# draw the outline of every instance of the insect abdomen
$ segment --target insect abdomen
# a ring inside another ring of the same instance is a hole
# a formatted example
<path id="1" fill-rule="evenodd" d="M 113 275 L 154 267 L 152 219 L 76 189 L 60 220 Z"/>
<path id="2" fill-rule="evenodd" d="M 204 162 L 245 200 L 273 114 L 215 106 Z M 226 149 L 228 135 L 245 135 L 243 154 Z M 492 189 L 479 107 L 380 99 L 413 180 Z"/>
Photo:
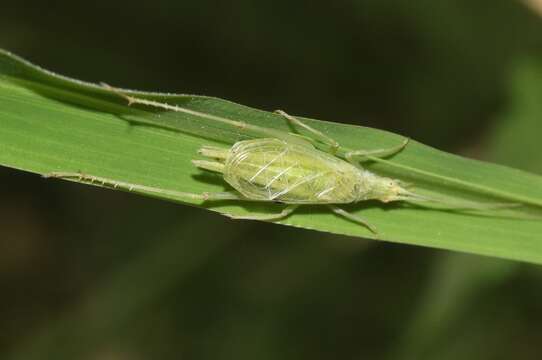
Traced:
<path id="1" fill-rule="evenodd" d="M 348 203 L 356 200 L 355 186 L 359 171 L 348 163 L 340 159 L 311 148 L 299 145 L 293 145 L 277 139 L 258 139 L 237 142 L 231 149 L 225 163 L 224 174 L 224 179 L 244 196 L 251 199 L 275 201 L 298 204 L 339 203 Z"/>

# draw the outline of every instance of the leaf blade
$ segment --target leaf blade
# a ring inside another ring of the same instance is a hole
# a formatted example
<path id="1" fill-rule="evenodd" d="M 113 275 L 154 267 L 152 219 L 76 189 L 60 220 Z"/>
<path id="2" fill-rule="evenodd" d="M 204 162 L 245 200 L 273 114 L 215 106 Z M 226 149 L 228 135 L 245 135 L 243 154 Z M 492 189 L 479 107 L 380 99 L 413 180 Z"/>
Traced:
<path id="1" fill-rule="evenodd" d="M 150 109 L 128 107 L 121 98 L 99 86 L 76 81 L 44 71 L 6 52 L 0 51 L 0 164 L 40 174 L 56 171 L 77 171 L 127 182 L 186 192 L 222 191 L 227 188 L 221 179 L 200 172 L 190 164 L 200 145 L 229 143 L 244 137 L 236 130 L 183 114 L 154 111 Z M 386 206 L 370 203 L 347 206 L 348 210 L 361 214 L 379 229 L 382 240 L 481 254 L 538 263 L 542 263 L 542 226 L 540 221 L 489 217 L 392 205 Z M 530 211 L 539 212 L 542 205 L 542 177 L 506 167 L 463 158 L 413 142 L 404 151 L 391 159 L 369 165 L 375 172 L 413 182 L 424 191 L 477 200 L 484 199 L 511 200 L 530 205 Z M 186 95 L 181 96 L 136 92 L 139 96 L 163 100 L 199 111 L 285 131 L 291 131 L 287 123 L 277 115 L 214 98 Z M 304 119 L 312 126 L 334 137 L 347 147 L 379 148 L 397 144 L 403 137 L 383 131 L 355 126 Z M 280 223 L 305 228 L 354 236 L 373 237 L 367 229 L 329 213 L 320 207 L 306 207 Z M 273 204 L 237 204 L 229 202 L 202 205 L 214 211 L 233 214 L 278 211 L 281 207 Z M 199 207 L 198 201 L 182 201 Z M 133 126 L 145 122 L 152 126 Z"/>

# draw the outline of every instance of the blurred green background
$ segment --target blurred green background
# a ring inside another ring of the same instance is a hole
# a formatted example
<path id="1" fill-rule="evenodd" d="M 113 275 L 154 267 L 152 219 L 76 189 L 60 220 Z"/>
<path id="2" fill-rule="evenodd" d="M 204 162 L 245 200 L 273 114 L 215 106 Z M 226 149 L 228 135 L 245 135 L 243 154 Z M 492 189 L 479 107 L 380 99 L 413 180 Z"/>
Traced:
<path id="1" fill-rule="evenodd" d="M 0 229 L 0 359 L 10 359 L 396 359 L 540 359 L 542 355 L 542 269 L 537 266 L 415 247 L 366 241 L 257 222 L 233 221 L 209 212 L 123 193 L 50 180 L 0 167 Z M 537 13 L 537 1 L 478 0 L 254 1 L 103 1 L 85 2 L 23 0 L 3 3 L 0 15 L 0 46 L 55 72 L 84 80 L 134 89 L 212 95 L 266 110 L 283 109 L 290 113 L 320 119 L 371 126 L 397 132 L 438 148 L 542 174 L 542 12 Z"/>

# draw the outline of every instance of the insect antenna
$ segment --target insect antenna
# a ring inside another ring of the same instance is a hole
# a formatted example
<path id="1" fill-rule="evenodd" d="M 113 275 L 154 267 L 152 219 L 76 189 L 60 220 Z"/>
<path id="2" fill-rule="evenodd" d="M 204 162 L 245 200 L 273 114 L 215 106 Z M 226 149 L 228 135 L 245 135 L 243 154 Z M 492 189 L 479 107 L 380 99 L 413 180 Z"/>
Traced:
<path id="1" fill-rule="evenodd" d="M 448 209 L 461 210 L 491 210 L 508 209 L 520 207 L 522 204 L 514 203 L 488 203 L 464 200 L 460 200 L 441 197 L 429 196 L 423 195 L 407 190 L 403 188 L 396 199 L 411 202 L 421 206 L 426 205 L 423 203 L 431 203 L 443 205 Z"/>

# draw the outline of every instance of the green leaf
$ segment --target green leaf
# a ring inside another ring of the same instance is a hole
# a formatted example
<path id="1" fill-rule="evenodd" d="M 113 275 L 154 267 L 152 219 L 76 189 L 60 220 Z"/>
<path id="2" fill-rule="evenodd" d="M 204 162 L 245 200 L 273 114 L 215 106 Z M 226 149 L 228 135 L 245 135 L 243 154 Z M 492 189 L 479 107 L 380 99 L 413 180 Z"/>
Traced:
<path id="1" fill-rule="evenodd" d="M 197 157 L 197 149 L 204 144 L 226 145 L 252 135 L 242 133 L 237 129 L 193 115 L 141 106 L 129 106 L 124 99 L 101 86 L 66 78 L 43 70 L 5 51 L 0 51 L 0 164 L 10 167 L 43 175 L 55 171 L 80 172 L 123 182 L 193 193 L 224 191 L 228 187 L 220 177 L 204 173 L 194 167 L 190 161 Z M 473 213 L 428 209 L 400 203 L 383 205 L 375 202 L 370 202 L 345 206 L 348 211 L 361 215 L 378 228 L 380 240 L 427 246 L 532 262 L 542 263 L 542 222 L 539 217 L 542 212 L 542 177 L 506 167 L 458 157 L 412 141 L 404 151 L 389 159 L 368 163 L 367 167 L 378 174 L 395 177 L 413 184 L 417 192 L 464 201 L 512 203 L 521 205 L 519 209 L 488 213 Z M 220 99 L 201 96 L 130 92 L 139 97 L 175 104 L 191 110 L 284 131 L 293 131 L 284 119 L 275 114 L 250 108 Z M 372 149 L 395 146 L 402 140 L 401 136 L 374 129 L 308 119 L 302 120 L 339 141 L 344 149 Z M 305 228 L 362 237 L 375 237 L 366 228 L 330 213 L 324 206 L 305 206 L 279 223 Z M 205 203 L 183 200 L 171 195 L 147 194 L 168 200 L 181 202 L 228 214 L 280 211 L 283 206 L 279 204 L 233 202 Z"/>

